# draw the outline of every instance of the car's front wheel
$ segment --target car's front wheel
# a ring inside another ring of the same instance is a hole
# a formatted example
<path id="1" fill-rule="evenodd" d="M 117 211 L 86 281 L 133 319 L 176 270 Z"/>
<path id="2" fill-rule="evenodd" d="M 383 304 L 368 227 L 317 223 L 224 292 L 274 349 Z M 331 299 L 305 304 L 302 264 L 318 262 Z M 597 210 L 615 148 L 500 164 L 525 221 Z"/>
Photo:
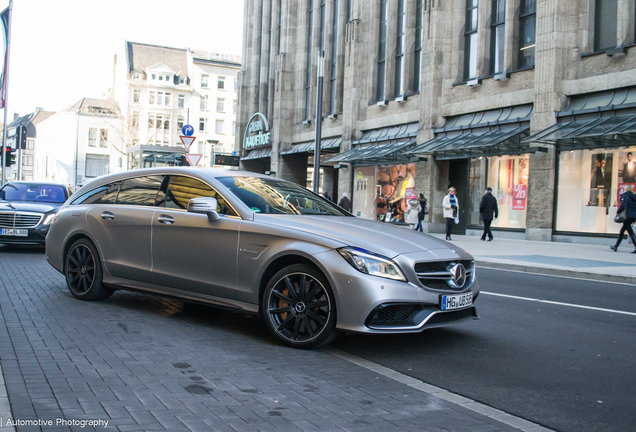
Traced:
<path id="1" fill-rule="evenodd" d="M 65 260 L 64 272 L 68 288 L 74 297 L 83 300 L 102 300 L 111 296 L 114 291 L 103 284 L 102 279 L 103 274 L 100 260 L 95 246 L 90 240 L 83 238 L 74 242 L 70 248 Z"/>
<path id="2" fill-rule="evenodd" d="M 312 267 L 304 264 L 297 264 L 285 268 L 276 273 L 269 282 L 265 290 L 262 302 L 262 310 L 268 328 L 272 334 L 285 344 L 292 347 L 308 349 L 315 348 L 330 342 L 337 336 L 336 323 L 336 307 L 333 293 L 324 275 Z"/>

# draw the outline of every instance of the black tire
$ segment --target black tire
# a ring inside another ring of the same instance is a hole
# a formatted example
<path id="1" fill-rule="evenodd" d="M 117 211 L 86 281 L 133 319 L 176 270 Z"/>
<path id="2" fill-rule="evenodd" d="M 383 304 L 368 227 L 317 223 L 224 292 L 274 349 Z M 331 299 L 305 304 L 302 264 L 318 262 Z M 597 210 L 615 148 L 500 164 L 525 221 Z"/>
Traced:
<path id="1" fill-rule="evenodd" d="M 304 264 L 296 264 L 285 268 L 276 273 L 269 282 L 264 293 L 261 308 L 264 319 L 269 330 L 276 338 L 286 345 L 294 348 L 311 349 L 330 343 L 337 337 L 338 333 L 336 329 L 336 305 L 332 289 L 323 274 L 312 267 Z"/>
<path id="2" fill-rule="evenodd" d="M 103 284 L 103 275 L 101 263 L 96 248 L 92 242 L 85 237 L 74 242 L 70 248 L 65 258 L 64 272 L 69 290 L 75 298 L 88 301 L 104 300 L 112 295 L 114 291 Z"/>

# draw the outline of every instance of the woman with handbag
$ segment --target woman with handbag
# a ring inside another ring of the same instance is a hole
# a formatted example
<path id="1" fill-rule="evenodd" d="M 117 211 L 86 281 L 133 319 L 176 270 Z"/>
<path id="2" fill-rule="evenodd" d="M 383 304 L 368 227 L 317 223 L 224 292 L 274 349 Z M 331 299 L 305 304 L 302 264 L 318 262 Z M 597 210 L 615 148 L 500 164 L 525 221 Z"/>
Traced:
<path id="1" fill-rule="evenodd" d="M 457 190 L 453 187 L 448 188 L 448 195 L 445 196 L 443 200 L 443 215 L 446 220 L 446 240 L 451 240 L 451 233 L 453 225 L 458 215 L 458 210 L 459 206 L 457 197 L 455 195 Z"/>
<path id="2" fill-rule="evenodd" d="M 621 197 L 621 204 L 617 211 L 617 216 L 614 221 L 619 221 L 624 216 L 623 224 L 620 230 L 618 238 L 615 245 L 610 248 L 615 251 L 616 251 L 622 240 L 626 230 L 635 247 L 635 250 L 631 253 L 636 253 L 636 239 L 636 235 L 635 235 L 631 225 L 636 221 L 636 196 L 633 192 L 633 185 L 625 185 L 624 192 Z"/>

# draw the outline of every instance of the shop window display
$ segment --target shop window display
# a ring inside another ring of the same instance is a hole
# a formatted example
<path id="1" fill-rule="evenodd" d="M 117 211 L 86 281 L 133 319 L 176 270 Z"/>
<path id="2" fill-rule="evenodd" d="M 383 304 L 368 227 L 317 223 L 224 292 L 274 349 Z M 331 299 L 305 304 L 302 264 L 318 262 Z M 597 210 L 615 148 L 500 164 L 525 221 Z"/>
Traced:
<path id="1" fill-rule="evenodd" d="M 499 217 L 492 222 L 492 227 L 505 228 L 526 228 L 527 193 L 529 174 L 529 159 L 528 155 L 522 155 L 520 156 L 510 156 L 492 157 L 488 158 L 488 166 L 487 185 L 493 188 L 492 194 L 498 199 Z"/>
<path id="2" fill-rule="evenodd" d="M 355 169 L 354 177 L 353 214 L 359 217 L 386 222 L 404 222 L 404 212 L 407 208 L 408 196 L 414 193 L 415 181 L 415 163 L 402 164 L 372 167 L 360 167 Z"/>
<path id="3" fill-rule="evenodd" d="M 607 149 L 581 150 L 559 153 L 559 173 L 557 193 L 556 231 L 598 233 L 618 233 L 620 226 L 613 221 L 620 198 L 626 184 L 636 185 L 636 147 L 619 149 Z"/>

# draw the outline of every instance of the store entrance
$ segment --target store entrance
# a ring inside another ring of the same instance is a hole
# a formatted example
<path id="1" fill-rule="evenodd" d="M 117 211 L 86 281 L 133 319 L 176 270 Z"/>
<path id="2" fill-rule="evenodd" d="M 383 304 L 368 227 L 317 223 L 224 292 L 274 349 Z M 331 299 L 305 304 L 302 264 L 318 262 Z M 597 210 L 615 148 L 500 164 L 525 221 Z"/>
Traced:
<path id="1" fill-rule="evenodd" d="M 456 189 L 456 193 L 459 203 L 459 224 L 454 224 L 452 234 L 465 235 L 470 213 L 469 204 L 469 171 L 470 159 L 449 160 L 449 182 L 448 187 L 453 187 Z"/>

